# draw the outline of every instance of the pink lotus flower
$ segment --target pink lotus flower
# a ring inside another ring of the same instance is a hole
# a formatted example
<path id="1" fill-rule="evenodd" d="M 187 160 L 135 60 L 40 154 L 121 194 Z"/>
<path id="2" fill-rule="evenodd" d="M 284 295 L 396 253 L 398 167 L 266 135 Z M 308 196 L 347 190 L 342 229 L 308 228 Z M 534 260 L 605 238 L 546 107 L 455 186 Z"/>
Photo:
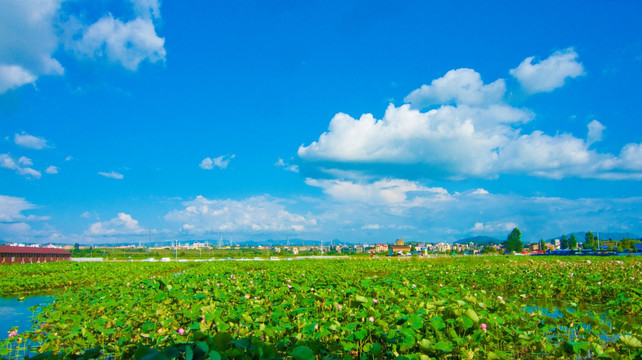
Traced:
<path id="1" fill-rule="evenodd" d="M 338 310 L 341 310 L 342 309 L 342 305 L 340 304 L 338 304 L 337 307 Z"/>
<path id="2" fill-rule="evenodd" d="M 378 303 L 378 300 L 377 299 L 372 299 L 373 303 L 376 303 L 374 304 Z"/>
<path id="3" fill-rule="evenodd" d="M 179 328 L 178 331 L 178 332 L 180 335 L 184 335 L 185 331 L 183 328 Z"/>
<path id="4" fill-rule="evenodd" d="M 14 330 L 10 332 L 8 336 L 9 338 L 17 336 L 18 334 L 16 330 Z"/>
<path id="5" fill-rule="evenodd" d="M 374 322 L 374 318 L 372 317 L 370 317 L 369 320 L 370 322 Z"/>
<path id="6" fill-rule="evenodd" d="M 487 329 L 487 325 L 484 323 L 483 322 L 480 326 L 480 328 L 484 331 L 488 330 Z"/>
<path id="7" fill-rule="evenodd" d="M 249 299 L 250 297 L 249 293 L 248 295 L 247 293 L 245 296 L 246 299 Z"/>

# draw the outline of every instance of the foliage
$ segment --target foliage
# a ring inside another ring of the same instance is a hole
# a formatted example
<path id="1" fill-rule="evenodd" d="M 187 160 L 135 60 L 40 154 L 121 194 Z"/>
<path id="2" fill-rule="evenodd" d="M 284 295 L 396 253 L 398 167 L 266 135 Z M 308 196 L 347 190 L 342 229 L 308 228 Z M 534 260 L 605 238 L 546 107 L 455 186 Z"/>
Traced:
<path id="1" fill-rule="evenodd" d="M 560 248 L 563 249 L 569 249 L 569 241 L 566 235 L 562 235 L 560 241 Z"/>
<path id="2" fill-rule="evenodd" d="M 577 242 L 576 238 L 574 234 L 571 234 L 569 241 L 569 248 L 572 249 L 576 249 L 577 247 Z"/>
<path id="3" fill-rule="evenodd" d="M 514 252 L 518 253 L 522 251 L 523 249 L 523 244 L 521 241 L 521 233 L 519 229 L 518 228 L 514 228 L 509 235 L 505 243 L 504 244 L 505 249 L 510 252 Z"/>
<path id="4" fill-rule="evenodd" d="M 497 249 L 493 246 L 485 246 L 482 250 L 482 254 L 495 254 L 497 253 Z"/>
<path id="5" fill-rule="evenodd" d="M 182 263 L 114 263 L 25 265 L 0 268 L 0 282 L 17 289 L 40 271 L 51 278 L 73 283 L 58 294 L 54 302 L 42 309 L 33 328 L 0 343 L 0 358 L 19 342 L 38 344 L 42 358 L 189 359 L 336 359 L 349 358 L 372 359 L 421 359 L 574 358 L 596 356 L 631 359 L 642 356 L 640 315 L 642 300 L 641 262 L 634 259 L 615 261 L 600 258 L 506 257 L 502 256 L 403 260 L 381 259 Z"/>
<path id="6" fill-rule="evenodd" d="M 583 248 L 586 249 L 592 249 L 597 247 L 596 239 L 595 238 L 592 232 L 587 232 L 585 236 L 585 241 L 583 245 Z"/>

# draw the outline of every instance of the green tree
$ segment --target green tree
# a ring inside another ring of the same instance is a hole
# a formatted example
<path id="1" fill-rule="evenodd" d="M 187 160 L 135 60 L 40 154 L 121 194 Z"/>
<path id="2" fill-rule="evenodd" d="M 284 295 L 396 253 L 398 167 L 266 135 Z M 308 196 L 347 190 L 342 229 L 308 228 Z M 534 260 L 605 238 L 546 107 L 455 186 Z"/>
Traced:
<path id="1" fill-rule="evenodd" d="M 518 228 L 514 228 L 508 237 L 504 244 L 504 246 L 507 251 L 514 252 L 521 252 L 523 249 L 523 244 L 521 241 L 521 233 L 519 229 Z"/>
<path id="2" fill-rule="evenodd" d="M 484 254 L 495 254 L 497 253 L 497 249 L 495 247 L 491 246 L 486 246 L 482 249 L 481 253 Z"/>
<path id="3" fill-rule="evenodd" d="M 577 241 L 574 234 L 571 234 L 569 241 L 569 248 L 572 249 L 576 249 L 577 247 Z"/>
<path id="4" fill-rule="evenodd" d="M 76 243 L 74 245 L 74 251 L 78 251 L 79 249 L 79 245 L 80 244 Z"/>
<path id="5" fill-rule="evenodd" d="M 544 239 L 541 239 L 539 243 L 539 249 L 542 251 L 546 250 L 546 243 Z"/>
<path id="6" fill-rule="evenodd" d="M 560 240 L 560 248 L 563 249 L 568 249 L 569 247 L 569 242 L 567 237 L 565 236 L 567 235 L 562 235 L 562 236 Z"/>
<path id="7" fill-rule="evenodd" d="M 589 232 L 586 233 L 585 237 L 585 241 L 583 247 L 585 249 L 591 249 L 595 247 L 596 246 L 595 241 L 595 239 L 593 233 L 589 231 Z"/>

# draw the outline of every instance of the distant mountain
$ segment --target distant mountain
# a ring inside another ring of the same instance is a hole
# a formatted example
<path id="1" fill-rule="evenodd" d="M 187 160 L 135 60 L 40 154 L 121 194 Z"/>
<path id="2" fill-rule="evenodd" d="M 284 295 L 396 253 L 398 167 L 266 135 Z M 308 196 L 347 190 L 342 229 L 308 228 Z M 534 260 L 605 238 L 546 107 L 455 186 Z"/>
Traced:
<path id="1" fill-rule="evenodd" d="M 472 242 L 476 245 L 502 244 L 502 240 L 486 236 L 478 236 L 474 237 L 463 239 L 458 240 L 453 243 L 457 244 L 468 244 Z"/>
<path id="2" fill-rule="evenodd" d="M 616 241 L 620 241 L 624 239 L 640 239 L 640 236 L 632 233 L 625 232 L 619 233 L 621 232 L 599 232 L 599 236 L 600 240 L 608 241 L 609 240 Z M 573 233 L 565 234 L 567 238 L 570 238 L 571 234 L 575 235 L 578 242 L 583 243 L 585 238 L 586 232 L 575 232 Z M 547 240 L 548 243 L 555 239 L 560 239 L 562 235 L 559 236 L 552 239 Z M 594 236 L 598 235 L 597 233 L 593 232 Z"/>

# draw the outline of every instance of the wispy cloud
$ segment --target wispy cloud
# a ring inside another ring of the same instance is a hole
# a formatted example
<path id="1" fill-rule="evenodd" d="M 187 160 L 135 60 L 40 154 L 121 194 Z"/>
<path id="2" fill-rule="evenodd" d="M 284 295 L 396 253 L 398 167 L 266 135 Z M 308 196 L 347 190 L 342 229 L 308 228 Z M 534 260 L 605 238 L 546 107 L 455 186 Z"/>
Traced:
<path id="1" fill-rule="evenodd" d="M 112 172 L 98 172 L 98 174 L 104 177 L 121 180 L 122 179 L 124 178 L 124 175 L 114 171 L 110 171 Z"/>
<path id="2" fill-rule="evenodd" d="M 275 167 L 283 168 L 284 170 L 296 173 L 299 173 L 299 166 L 295 164 L 291 164 L 287 163 L 281 158 L 279 158 L 275 164 L 274 163 Z"/>
<path id="3" fill-rule="evenodd" d="M 223 155 L 213 158 L 207 157 L 203 159 L 199 165 L 199 167 L 205 170 L 211 170 L 215 167 L 222 169 L 227 168 L 231 160 L 235 158 L 234 154 L 230 155 Z"/>
<path id="4" fill-rule="evenodd" d="M 288 211 L 284 205 L 284 200 L 268 196 L 256 196 L 240 200 L 226 199 L 208 199 L 202 196 L 197 196 L 194 200 L 183 202 L 184 209 L 171 211 L 164 217 L 168 221 L 180 224 L 183 231 L 195 234 L 226 232 L 231 232 L 239 234 L 255 234 L 260 233 L 274 234 L 310 231 L 310 227 L 316 226 L 316 219 L 309 214 L 302 215 Z"/>
<path id="5" fill-rule="evenodd" d="M 38 179 L 42 176 L 40 172 L 30 167 L 33 163 L 29 158 L 22 156 L 17 161 L 8 154 L 0 154 L 0 167 L 16 171 L 20 175 L 32 178 Z"/>
<path id="6" fill-rule="evenodd" d="M 26 148 L 34 149 L 39 150 L 48 147 L 47 140 L 41 137 L 37 137 L 23 132 L 20 134 L 15 133 L 14 138 L 15 144 Z"/>

